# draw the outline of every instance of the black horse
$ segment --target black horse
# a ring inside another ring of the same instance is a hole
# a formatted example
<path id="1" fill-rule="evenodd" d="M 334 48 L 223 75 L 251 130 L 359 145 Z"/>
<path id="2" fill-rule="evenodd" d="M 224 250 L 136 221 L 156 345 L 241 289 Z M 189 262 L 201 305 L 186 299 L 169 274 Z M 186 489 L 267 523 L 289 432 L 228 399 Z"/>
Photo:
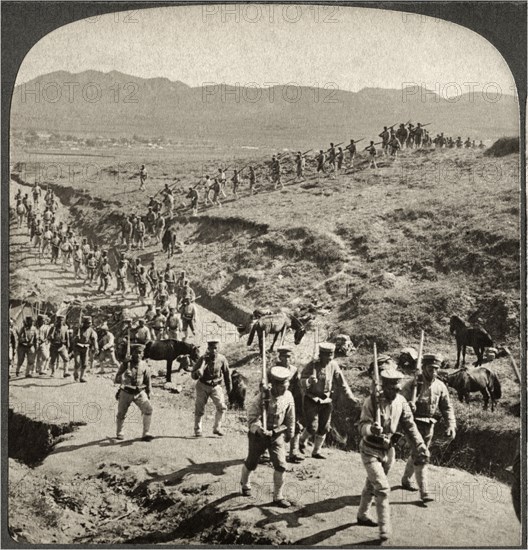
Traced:
<path id="1" fill-rule="evenodd" d="M 455 389 L 461 402 L 469 403 L 469 394 L 478 391 L 482 393 L 484 401 L 484 409 L 487 409 L 489 401 L 491 400 L 491 410 L 494 411 L 496 401 L 502 396 L 501 385 L 496 373 L 485 367 L 477 367 L 472 369 L 463 368 L 453 373 L 447 375 L 441 376 L 441 379 L 449 386 Z"/>
<path id="2" fill-rule="evenodd" d="M 249 335 L 247 345 L 249 346 L 252 344 L 255 333 L 259 336 L 259 347 L 261 354 L 263 347 L 263 334 L 270 335 L 274 335 L 273 341 L 270 347 L 270 351 L 273 351 L 273 348 L 280 334 L 281 340 L 280 345 L 282 345 L 287 331 L 290 327 L 294 329 L 294 342 L 298 346 L 306 332 L 304 324 L 298 319 L 292 315 L 282 312 L 274 314 L 266 315 L 261 317 L 254 322 Z"/>
<path id="3" fill-rule="evenodd" d="M 165 231 L 162 237 L 161 242 L 163 251 L 167 253 L 169 258 L 174 254 L 177 244 L 177 230 L 173 227 L 168 227 Z"/>
<path id="4" fill-rule="evenodd" d="M 466 346 L 472 346 L 478 359 L 474 364 L 476 366 L 482 366 L 485 347 L 493 347 L 493 342 L 487 331 L 480 327 L 469 327 L 458 315 L 453 315 L 450 319 L 449 329 L 451 334 L 455 335 L 457 347 L 457 359 L 455 368 L 460 367 L 460 355 L 462 350 L 462 366 L 466 365 L 465 364 Z"/>
<path id="5" fill-rule="evenodd" d="M 200 356 L 198 347 L 194 344 L 173 339 L 168 339 L 164 340 L 153 340 L 149 341 L 145 344 L 144 355 L 144 359 L 151 359 L 156 361 L 165 360 L 167 363 L 166 382 L 171 382 L 172 368 L 172 364 L 178 357 L 188 355 L 191 362 L 196 362 Z M 118 359 L 122 361 L 126 352 L 126 342 L 122 341 L 116 350 L 118 354 Z M 180 364 L 178 371 L 185 367 Z"/>

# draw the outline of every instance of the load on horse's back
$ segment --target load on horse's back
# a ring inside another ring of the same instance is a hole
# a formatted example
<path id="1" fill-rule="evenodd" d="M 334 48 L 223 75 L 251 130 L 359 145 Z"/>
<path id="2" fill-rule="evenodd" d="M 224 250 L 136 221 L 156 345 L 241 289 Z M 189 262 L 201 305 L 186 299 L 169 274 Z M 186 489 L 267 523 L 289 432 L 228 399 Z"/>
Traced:
<path id="1" fill-rule="evenodd" d="M 501 385 L 496 373 L 487 367 L 479 367 L 468 369 L 464 367 L 453 373 L 441 377 L 442 380 L 449 386 L 455 389 L 461 402 L 465 401 L 469 404 L 469 394 L 478 391 L 482 393 L 484 401 L 484 409 L 487 409 L 489 401 L 491 400 L 491 410 L 494 411 L 496 401 L 501 398 L 502 394 Z"/>
<path id="2" fill-rule="evenodd" d="M 270 351 L 273 351 L 274 346 L 280 335 L 281 339 L 280 345 L 282 345 L 287 331 L 291 327 L 294 331 L 294 341 L 297 346 L 300 343 L 306 331 L 304 324 L 298 319 L 292 315 L 286 312 L 279 312 L 262 316 L 255 321 L 251 329 L 247 344 L 249 347 L 252 343 L 256 333 L 259 339 L 259 348 L 261 352 L 263 347 L 262 334 L 270 335 L 274 335 L 273 341 L 270 347 Z"/>
<path id="3" fill-rule="evenodd" d="M 493 342 L 491 337 L 485 329 L 480 326 L 469 327 L 459 316 L 453 315 L 450 319 L 449 329 L 451 334 L 455 335 L 457 347 L 457 359 L 455 368 L 458 368 L 460 364 L 460 356 L 462 351 L 462 365 L 465 365 L 466 346 L 471 346 L 474 350 L 478 360 L 473 364 L 476 366 L 481 366 L 483 362 L 484 351 L 486 347 L 493 347 Z"/>

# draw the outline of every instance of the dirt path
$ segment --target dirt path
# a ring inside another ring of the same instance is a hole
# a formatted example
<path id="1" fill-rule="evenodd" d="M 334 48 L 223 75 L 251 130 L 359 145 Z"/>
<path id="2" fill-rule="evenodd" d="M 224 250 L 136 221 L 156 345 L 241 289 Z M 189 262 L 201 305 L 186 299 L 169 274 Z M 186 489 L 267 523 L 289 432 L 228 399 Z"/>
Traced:
<path id="1" fill-rule="evenodd" d="M 155 489 L 172 498 L 176 494 L 194 498 L 190 518 L 195 520 L 195 530 L 184 542 L 202 542 L 201 519 L 206 511 L 214 510 L 222 520 L 217 529 L 225 524 L 225 518 L 237 518 L 256 529 L 276 528 L 292 542 L 305 545 L 344 546 L 376 543 L 377 529 L 356 526 L 356 514 L 365 475 L 358 453 L 327 449 L 327 461 L 306 460 L 300 465 L 291 467 L 285 492 L 295 505 L 286 512 L 271 506 L 272 469 L 268 466 L 259 466 L 254 477 L 256 495 L 250 499 L 240 497 L 238 482 L 241 464 L 247 450 L 243 413 L 229 411 L 226 423 L 227 434 L 222 439 L 212 435 L 213 405 L 208 405 L 204 438 L 193 438 L 193 381 L 185 374 L 176 374 L 173 380 L 184 388 L 179 395 L 172 395 L 157 387 L 154 392 L 153 442 L 140 441 L 140 416 L 132 409 L 125 426 L 127 439 L 121 442 L 114 441 L 116 404 L 112 376 L 90 376 L 88 384 L 78 384 L 69 379 L 11 379 L 10 384 L 10 406 L 15 412 L 44 423 L 81 422 L 85 424 L 57 446 L 31 474 L 45 480 L 59 480 L 62 488 L 69 485 L 79 493 L 101 482 L 101 472 L 119 472 L 120 480 L 131 478 L 136 490 Z M 508 486 L 491 479 L 448 468 L 431 467 L 431 480 L 437 500 L 426 509 L 416 500 L 416 495 L 402 491 L 399 486 L 404 463 L 398 460 L 389 476 L 392 485 L 391 506 L 394 527 L 393 546 L 511 546 L 520 544 L 520 529 L 511 504 Z M 159 523 L 148 523 L 157 511 L 141 509 L 135 516 L 137 505 L 130 504 L 116 531 L 112 524 L 101 525 L 100 518 L 83 512 L 82 521 L 69 521 L 60 534 L 62 542 L 75 542 L 81 537 L 92 542 L 177 542 L 183 540 L 182 530 L 171 529 L 171 520 L 162 521 L 164 512 L 158 514 Z M 11 234 L 11 250 L 17 260 L 24 252 L 26 265 L 35 275 L 65 288 L 71 298 L 86 299 L 90 292 L 67 271 L 46 261 L 39 263 L 27 248 L 25 232 L 16 230 Z M 36 522 L 21 515 L 11 515 L 11 527 L 31 542 L 45 542 Z M 220 324 L 229 330 L 229 324 L 202 308 L 199 314 L 205 321 L 196 339 L 201 343 L 207 336 L 205 327 Z M 111 303 L 114 297 L 96 297 L 95 303 Z M 23 479 L 11 468 L 12 482 L 23 483 Z M 310 353 L 314 344 L 306 341 L 302 353 Z M 121 509 L 110 513 L 110 518 L 124 515 Z M 126 305 L 134 306 L 133 298 L 126 298 Z M 65 220 L 67 213 L 62 209 L 60 214 Z"/>

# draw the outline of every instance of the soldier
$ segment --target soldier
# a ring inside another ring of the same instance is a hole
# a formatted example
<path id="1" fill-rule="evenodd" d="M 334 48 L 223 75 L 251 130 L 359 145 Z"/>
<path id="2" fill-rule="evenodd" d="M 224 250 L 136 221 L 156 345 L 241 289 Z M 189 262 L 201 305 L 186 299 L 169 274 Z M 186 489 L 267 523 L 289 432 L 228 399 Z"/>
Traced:
<path id="1" fill-rule="evenodd" d="M 182 340 L 186 340 L 188 336 L 189 328 L 194 336 L 195 335 L 197 314 L 196 308 L 194 304 L 190 302 L 189 298 L 184 298 L 181 303 L 179 310 L 181 316 L 183 337 L 182 336 Z"/>
<path id="2" fill-rule="evenodd" d="M 128 216 L 123 219 L 121 226 L 122 245 L 125 246 L 128 251 L 131 247 L 132 242 L 133 226 L 133 222 L 132 224 L 133 216 L 128 217 Z"/>
<path id="3" fill-rule="evenodd" d="M 456 146 L 457 148 L 461 148 L 463 145 L 463 143 L 461 137 L 459 136 L 456 141 Z"/>
<path id="4" fill-rule="evenodd" d="M 167 290 L 170 295 L 174 295 L 176 292 L 176 275 L 173 267 L 167 262 L 166 268 L 164 274 L 164 280 L 167 285 Z"/>
<path id="5" fill-rule="evenodd" d="M 464 144 L 465 148 L 471 148 L 471 143 L 472 145 L 471 139 L 468 137 Z"/>
<path id="6" fill-rule="evenodd" d="M 53 213 L 49 207 L 47 207 L 44 212 L 42 216 L 44 224 L 50 224 L 52 221 L 53 217 Z"/>
<path id="7" fill-rule="evenodd" d="M 248 410 L 248 455 L 242 467 L 241 480 L 242 496 L 251 496 L 251 487 L 250 478 L 251 474 L 256 468 L 263 453 L 268 449 L 274 470 L 273 479 L 274 483 L 273 504 L 283 508 L 288 508 L 292 504 L 283 497 L 284 475 L 287 468 L 286 459 L 286 444 L 290 442 L 294 435 L 295 429 L 295 409 L 294 398 L 288 389 L 291 370 L 277 365 L 270 370 L 270 389 L 264 387 Z M 266 430 L 263 426 L 263 410 L 266 410 Z"/>
<path id="8" fill-rule="evenodd" d="M 420 148 L 422 145 L 422 140 L 424 132 L 424 130 L 421 125 L 421 123 L 418 123 L 416 128 L 414 130 L 414 143 L 416 147 L 416 148 Z"/>
<path id="9" fill-rule="evenodd" d="M 343 163 L 344 157 L 344 153 L 342 147 L 338 147 L 337 160 L 337 169 L 338 173 L 341 171 Z"/>
<path id="10" fill-rule="evenodd" d="M 163 337 L 166 324 L 166 318 L 161 312 L 161 307 L 155 307 L 155 315 L 151 322 L 151 325 L 155 339 L 160 341 Z"/>
<path id="11" fill-rule="evenodd" d="M 128 265 L 128 261 L 124 259 L 121 259 L 118 268 L 116 272 L 116 277 L 117 287 L 116 292 L 122 291 L 123 296 L 127 291 L 127 285 L 126 283 L 127 279 Z"/>
<path id="12" fill-rule="evenodd" d="M 326 156 L 323 150 L 320 150 L 319 154 L 317 157 L 317 175 L 319 180 L 320 174 L 320 172 L 326 173 L 324 165 L 326 160 Z"/>
<path id="13" fill-rule="evenodd" d="M 408 131 L 408 135 L 406 144 L 406 148 L 410 148 L 413 149 L 414 147 L 414 141 L 415 131 L 414 126 L 413 124 L 409 122 L 407 130 Z"/>
<path id="14" fill-rule="evenodd" d="M 153 304 L 149 304 L 147 307 L 147 311 L 145 313 L 145 318 L 148 323 L 151 323 L 155 316 L 156 316 L 156 312 L 155 308 Z"/>
<path id="15" fill-rule="evenodd" d="M 98 360 L 100 367 L 99 374 L 104 374 L 104 364 L 108 361 L 115 367 L 119 367 L 119 363 L 116 358 L 115 353 L 115 338 L 113 334 L 109 329 L 108 324 L 105 322 L 100 328 L 102 335 L 100 343 L 101 347 L 98 356 Z"/>
<path id="16" fill-rule="evenodd" d="M 226 176 L 225 172 L 223 168 L 219 168 L 218 171 L 219 172 L 218 179 L 220 186 L 220 191 L 219 191 L 223 198 L 227 198 L 225 191 L 226 181 Z"/>
<path id="17" fill-rule="evenodd" d="M 48 225 L 44 226 L 44 231 L 42 237 L 42 250 L 41 252 L 42 256 L 45 256 L 51 248 L 51 240 L 53 236 L 53 234 Z"/>
<path id="18" fill-rule="evenodd" d="M 221 207 L 221 203 L 219 199 L 219 195 L 221 191 L 221 184 L 219 178 L 217 178 L 219 177 L 215 178 L 212 186 L 213 194 L 212 204 L 215 205 L 215 204 L 219 207 Z"/>
<path id="19" fill-rule="evenodd" d="M 349 152 L 349 167 L 353 167 L 354 158 L 355 158 L 357 150 L 355 142 L 355 140 L 351 139 L 349 144 L 346 148 Z"/>
<path id="20" fill-rule="evenodd" d="M 144 223 L 140 216 L 138 217 L 135 224 L 134 230 L 135 240 L 137 244 L 138 249 L 144 250 L 145 246 L 144 241 L 146 228 Z"/>
<path id="21" fill-rule="evenodd" d="M 396 136 L 400 143 L 402 148 L 406 147 L 407 140 L 409 136 L 409 130 L 405 127 L 404 123 L 400 124 L 398 129 L 396 132 Z"/>
<path id="22" fill-rule="evenodd" d="M 302 151 L 298 151 L 295 158 L 296 170 L 296 181 L 300 180 L 300 179 L 304 180 L 304 169 L 305 165 L 304 158 L 301 152 Z"/>
<path id="23" fill-rule="evenodd" d="M 146 231 L 148 235 L 154 235 L 155 233 L 155 223 L 157 216 L 155 212 L 153 210 L 151 206 L 148 206 L 147 211 L 147 213 L 145 217 L 145 223 Z"/>
<path id="24" fill-rule="evenodd" d="M 485 145 L 484 145 L 482 140 L 480 140 L 480 142 L 478 146 L 479 149 L 485 148 Z"/>
<path id="25" fill-rule="evenodd" d="M 116 396 L 118 403 L 118 410 L 116 418 L 116 440 L 124 440 L 123 428 L 128 409 L 133 402 L 142 412 L 143 427 L 142 440 L 147 442 L 153 439 L 150 430 L 153 409 L 150 400 L 152 390 L 151 381 L 151 374 L 149 366 L 143 360 L 144 345 L 140 344 L 133 344 L 131 347 L 131 357 L 127 356 L 115 376 L 114 383 L 121 384 Z"/>
<path id="26" fill-rule="evenodd" d="M 37 333 L 36 362 L 36 372 L 40 375 L 44 375 L 47 368 L 48 361 L 50 357 L 50 348 L 48 339 L 48 335 L 50 331 L 50 326 L 47 321 L 49 320 L 44 315 L 38 314 L 35 326 Z"/>
<path id="27" fill-rule="evenodd" d="M 107 293 L 108 286 L 112 275 L 110 266 L 106 257 L 102 257 L 102 262 L 99 270 L 100 282 L 98 289 L 98 293 L 102 290 L 106 295 Z"/>
<path id="28" fill-rule="evenodd" d="M 139 172 L 140 180 L 140 190 L 145 190 L 145 183 L 148 176 L 147 171 L 144 164 L 142 164 Z"/>
<path id="29" fill-rule="evenodd" d="M 299 446 L 300 436 L 303 429 L 302 421 L 303 415 L 303 399 L 300 375 L 297 368 L 293 363 L 293 349 L 289 346 L 282 346 L 278 348 L 278 359 L 277 366 L 286 368 L 290 371 L 289 386 L 289 390 L 293 396 L 295 407 L 295 432 L 290 441 L 289 450 L 288 462 L 299 463 L 304 460 L 304 456 L 299 453 Z"/>
<path id="30" fill-rule="evenodd" d="M 63 377 L 69 377 L 70 375 L 68 371 L 69 357 L 69 353 L 71 346 L 69 327 L 64 323 L 65 315 L 56 315 L 55 325 L 51 329 L 48 334 L 48 339 L 50 343 L 50 366 L 51 376 L 55 377 L 55 368 L 58 364 L 59 358 L 62 359 L 64 368 Z"/>
<path id="31" fill-rule="evenodd" d="M 334 359 L 335 345 L 327 342 L 319 344 L 319 358 L 310 362 L 302 371 L 301 382 L 305 391 L 303 404 L 306 427 L 301 436 L 299 445 L 300 451 L 304 452 L 308 436 L 314 436 L 314 446 L 312 454 L 313 458 L 322 459 L 326 458 L 320 451 L 331 424 L 333 389 L 334 384 L 339 385 L 353 405 L 359 407 L 359 403 L 353 395 L 343 375 L 339 365 Z"/>
<path id="32" fill-rule="evenodd" d="M 161 309 L 165 309 L 168 303 L 168 299 L 169 297 L 167 288 L 167 284 L 164 280 L 160 280 L 158 284 L 158 288 L 155 297 L 156 301 L 156 305 L 160 307 Z"/>
<path id="33" fill-rule="evenodd" d="M 195 216 L 197 215 L 198 207 L 198 203 L 199 195 L 197 190 L 191 186 L 190 185 L 188 193 L 185 198 L 189 198 L 191 201 L 190 207 L 192 211 L 192 215 Z"/>
<path id="34" fill-rule="evenodd" d="M 71 258 L 73 251 L 73 246 L 67 236 L 64 236 L 60 248 L 62 254 L 63 260 L 63 267 L 71 265 Z"/>
<path id="35" fill-rule="evenodd" d="M 148 280 L 145 272 L 145 268 L 143 265 L 139 265 L 137 270 L 136 281 L 139 295 L 142 299 L 146 298 Z"/>
<path id="36" fill-rule="evenodd" d="M 31 378 L 34 370 L 35 361 L 38 338 L 37 330 L 33 324 L 33 318 L 30 316 L 26 316 L 23 327 L 20 330 L 18 334 L 17 361 L 16 376 L 19 376 L 21 367 L 26 359 L 26 369 L 25 374 L 26 378 Z"/>
<path id="37" fill-rule="evenodd" d="M 138 321 L 138 327 L 135 334 L 135 340 L 137 343 L 144 344 L 153 339 L 151 333 L 150 329 L 145 324 L 145 319 L 141 317 Z"/>
<path id="38" fill-rule="evenodd" d="M 240 183 L 239 174 L 237 169 L 234 169 L 234 174 L 231 180 L 233 184 L 233 193 L 235 200 L 238 200 L 239 196 L 238 195 L 238 188 Z"/>
<path id="39" fill-rule="evenodd" d="M 177 297 L 180 304 L 184 299 L 188 298 L 190 303 L 194 302 L 196 298 L 194 290 L 190 287 L 188 279 L 183 279 L 182 285 L 178 288 L 178 292 Z"/>
<path id="40" fill-rule="evenodd" d="M 335 176 L 336 170 L 336 152 L 335 147 L 333 143 L 330 143 L 329 153 L 328 156 L 328 160 L 332 174 L 332 176 L 335 180 L 336 174 Z"/>
<path id="41" fill-rule="evenodd" d="M 249 166 L 249 186 L 250 194 L 253 195 L 254 193 L 256 181 L 255 171 L 253 166 Z"/>
<path id="42" fill-rule="evenodd" d="M 87 270 L 87 276 L 85 280 L 85 284 L 88 283 L 92 285 L 94 281 L 95 273 L 97 265 L 94 255 L 91 252 L 88 256 L 86 264 Z"/>
<path id="43" fill-rule="evenodd" d="M 402 394 L 409 402 L 410 407 L 413 412 L 416 425 L 428 450 L 433 437 L 437 413 L 439 410 L 447 425 L 446 435 L 452 440 L 456 437 L 456 421 L 448 390 L 444 383 L 437 378 L 438 370 L 442 364 L 443 359 L 442 355 L 424 354 L 422 362 L 422 376 L 417 380 L 416 397 L 416 402 L 412 403 L 414 380 L 407 383 L 402 390 Z M 417 490 L 410 480 L 415 472 L 423 503 L 430 502 L 434 499 L 429 495 L 428 488 L 427 466 L 414 455 L 410 455 L 402 479 L 402 488 L 411 491 Z"/>
<path id="44" fill-rule="evenodd" d="M 379 137 L 382 138 L 382 148 L 386 157 L 388 154 L 388 148 L 390 136 L 387 126 L 386 127 L 385 125 L 383 130 L 379 135 Z"/>
<path id="45" fill-rule="evenodd" d="M 156 240 L 158 244 L 160 243 L 165 229 L 165 217 L 160 214 L 158 214 L 155 224 L 156 230 Z"/>
<path id="46" fill-rule="evenodd" d="M 180 316 L 176 311 L 176 307 L 172 306 L 169 309 L 169 315 L 167 316 L 166 325 L 167 339 L 174 339 L 178 340 L 179 333 L 182 329 L 182 324 Z"/>
<path id="47" fill-rule="evenodd" d="M 425 462 L 429 454 L 421 436 L 414 422 L 411 410 L 405 398 L 399 394 L 400 388 L 400 381 L 404 374 L 389 367 L 380 374 L 382 391 L 376 398 L 381 415 L 381 424 L 376 423 L 376 410 L 372 397 L 367 397 L 364 401 L 360 419 L 360 431 L 362 438 L 360 445 L 361 458 L 367 472 L 367 479 L 361 495 L 361 499 L 358 511 L 357 520 L 359 525 L 376 527 L 379 523 L 380 539 L 384 543 L 390 538 L 391 530 L 389 501 L 390 485 L 387 476 L 395 460 L 394 438 L 392 438 L 400 424 L 416 451 L 416 456 L 420 457 L 420 462 Z M 375 498 L 378 518 L 378 524 L 373 521 L 368 514 L 371 504 Z"/>
<path id="48" fill-rule="evenodd" d="M 99 351 L 97 334 L 96 333 L 92 326 L 92 320 L 91 316 L 83 316 L 82 320 L 82 324 L 78 329 L 77 334 L 74 340 L 74 381 L 78 380 L 83 383 L 86 382 L 85 375 L 85 371 L 88 365 L 89 353 L 91 350 L 92 355 L 97 355 Z"/>
<path id="49" fill-rule="evenodd" d="M 37 210 L 39 208 L 40 196 L 41 198 L 42 191 L 40 186 L 38 182 L 35 182 L 32 191 L 34 206 Z"/>
<path id="50" fill-rule="evenodd" d="M 389 140 L 388 145 L 390 148 L 390 155 L 394 157 L 396 157 L 398 152 L 401 148 L 401 145 L 399 141 L 396 137 L 395 133 L 391 130 L 391 134 Z"/>
<path id="51" fill-rule="evenodd" d="M 377 151 L 374 145 L 374 141 L 370 141 L 370 145 L 365 149 L 369 152 L 370 163 L 369 161 L 369 168 L 375 167 L 373 168 L 377 169 L 376 158 Z"/>
<path id="52" fill-rule="evenodd" d="M 27 211 L 22 201 L 21 200 L 17 200 L 16 208 L 17 220 L 17 227 L 20 228 L 23 224 L 24 219 L 27 213 Z"/>
<path id="53" fill-rule="evenodd" d="M 14 363 L 14 355 L 17 348 L 17 334 L 15 328 L 14 320 L 10 318 L 9 342 L 8 346 L 9 352 L 9 371 L 10 373 Z"/>
<path id="54" fill-rule="evenodd" d="M 167 193 L 164 198 L 163 202 L 166 208 L 165 213 L 169 218 L 172 218 L 174 205 L 174 197 L 172 193 L 171 191 L 171 193 Z"/>
<path id="55" fill-rule="evenodd" d="M 151 291 L 153 295 L 157 292 L 160 276 L 158 271 L 155 266 L 155 262 L 152 262 L 148 271 L 147 272 L 147 279 L 150 284 L 151 287 Z"/>
<path id="56" fill-rule="evenodd" d="M 227 409 L 223 391 L 221 385 L 223 379 L 226 389 L 228 395 L 231 390 L 231 377 L 227 360 L 224 355 L 219 353 L 219 340 L 209 340 L 207 353 L 199 358 L 193 368 L 191 375 L 193 379 L 198 381 L 196 385 L 195 419 L 194 426 L 194 432 L 196 437 L 202 437 L 202 418 L 205 412 L 205 407 L 209 397 L 212 399 L 216 409 L 215 419 L 212 433 L 223 437 L 224 433 L 221 428 L 224 416 Z"/>
<path id="57" fill-rule="evenodd" d="M 82 265 L 83 257 L 82 251 L 79 244 L 76 244 L 74 247 L 73 256 L 74 278 L 77 279 L 81 274 L 81 269 Z"/>

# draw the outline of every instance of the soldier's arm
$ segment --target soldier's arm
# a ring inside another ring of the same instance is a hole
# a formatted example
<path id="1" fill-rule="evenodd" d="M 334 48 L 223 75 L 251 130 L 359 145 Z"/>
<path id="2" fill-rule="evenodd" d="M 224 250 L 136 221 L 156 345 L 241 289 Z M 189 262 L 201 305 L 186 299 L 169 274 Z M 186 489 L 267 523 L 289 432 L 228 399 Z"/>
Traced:
<path id="1" fill-rule="evenodd" d="M 123 362 L 119 368 L 116 374 L 114 379 L 114 383 L 119 383 L 119 385 L 122 381 L 122 376 L 124 372 L 125 372 L 127 367 L 127 363 Z"/>
<path id="2" fill-rule="evenodd" d="M 302 389 L 307 393 L 310 393 L 311 386 L 316 380 L 315 376 L 313 372 L 313 367 L 312 363 L 310 363 L 304 367 L 301 373 L 301 379 L 300 381 Z"/>
<path id="3" fill-rule="evenodd" d="M 296 421 L 295 412 L 295 407 L 294 402 L 292 397 L 290 403 L 287 409 L 285 417 L 284 422 L 287 428 L 285 435 L 285 439 L 288 443 L 293 437 L 295 433 L 295 425 Z"/>
<path id="4" fill-rule="evenodd" d="M 144 383 L 146 387 L 145 390 L 146 393 L 150 400 L 150 398 L 152 389 L 151 378 L 151 372 L 149 367 L 146 367 L 144 375 Z"/>
<path id="5" fill-rule="evenodd" d="M 249 431 L 253 433 L 263 429 L 262 420 L 261 418 L 262 414 L 262 404 L 261 395 L 259 394 L 251 403 L 248 409 L 248 421 Z"/>
<path id="6" fill-rule="evenodd" d="M 228 394 L 231 392 L 232 387 L 231 372 L 230 372 L 227 360 L 226 358 L 223 362 L 223 366 L 222 367 L 225 385 L 226 386 L 226 390 Z"/>
<path id="7" fill-rule="evenodd" d="M 196 380 L 200 378 L 200 377 L 203 373 L 202 371 L 202 367 L 204 363 L 204 356 L 201 356 L 197 361 L 193 367 L 191 373 L 191 377 Z"/>
<path id="8" fill-rule="evenodd" d="M 423 439 L 417 428 L 412 411 L 407 401 L 402 401 L 402 413 L 400 419 L 400 424 L 403 430 L 409 438 L 414 448 L 424 448 L 425 446 Z"/>
<path id="9" fill-rule="evenodd" d="M 348 400 L 352 402 L 352 405 L 359 406 L 359 402 L 355 397 L 348 384 L 339 365 L 337 365 L 334 374 L 334 378 L 344 391 L 346 396 Z"/>
<path id="10" fill-rule="evenodd" d="M 372 434 L 371 429 L 371 425 L 375 422 L 374 415 L 374 410 L 371 397 L 370 396 L 365 399 L 362 407 L 359 425 L 361 435 L 365 437 Z"/>

